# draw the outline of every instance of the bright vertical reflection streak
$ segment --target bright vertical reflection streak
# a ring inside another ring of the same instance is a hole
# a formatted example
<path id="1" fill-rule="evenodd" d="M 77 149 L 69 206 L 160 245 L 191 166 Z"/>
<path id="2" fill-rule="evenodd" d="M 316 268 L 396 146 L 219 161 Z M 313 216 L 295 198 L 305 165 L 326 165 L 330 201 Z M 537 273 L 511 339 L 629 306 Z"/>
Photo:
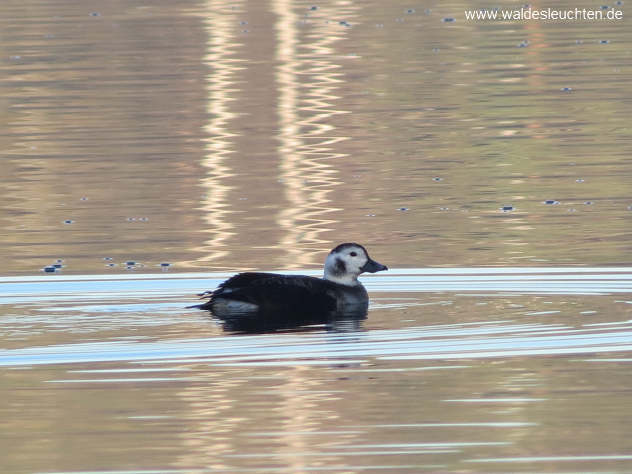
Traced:
<path id="1" fill-rule="evenodd" d="M 210 119 L 204 129 L 207 135 L 206 142 L 206 155 L 202 162 L 206 172 L 200 183 L 205 191 L 200 207 L 204 212 L 204 220 L 208 227 L 204 230 L 211 235 L 198 250 L 203 254 L 197 259 L 197 263 L 216 261 L 229 253 L 225 248 L 226 242 L 234 233 L 232 224 L 228 218 L 230 214 L 228 193 L 234 188 L 226 184 L 227 179 L 234 175 L 227 163 L 228 158 L 233 152 L 233 137 L 239 135 L 230 131 L 228 125 L 230 121 L 237 117 L 236 113 L 230 111 L 230 102 L 236 100 L 230 96 L 235 90 L 235 74 L 243 68 L 239 66 L 240 59 L 235 58 L 234 50 L 242 45 L 235 37 L 236 14 L 241 10 L 238 4 L 224 5 L 208 0 L 201 14 L 204 26 L 208 34 L 207 53 L 204 60 L 210 69 L 206 82 L 208 96 L 207 111 Z"/>
<path id="2" fill-rule="evenodd" d="M 334 137 L 335 127 L 327 122 L 335 115 L 345 112 L 334 109 L 332 102 L 338 98 L 332 92 L 342 80 L 335 70 L 338 66 L 331 62 L 331 44 L 342 39 L 341 31 L 329 30 L 324 35 L 319 26 L 313 34 L 307 36 L 308 42 L 300 43 L 299 15 L 293 11 L 293 3 L 288 0 L 272 0 L 273 10 L 277 16 L 276 29 L 278 43 L 276 57 L 278 64 L 276 75 L 278 85 L 279 101 L 278 105 L 280 173 L 288 206 L 278 212 L 277 222 L 284 232 L 279 246 L 287 251 L 289 266 L 297 268 L 321 262 L 316 257 L 320 258 L 323 250 L 328 250 L 330 242 L 321 237 L 322 233 L 333 229 L 337 221 L 327 216 L 341 209 L 330 206 L 331 200 L 328 196 L 339 183 L 336 170 L 329 164 L 329 159 L 342 158 L 347 155 L 334 152 L 330 147 L 348 137 Z M 300 53 L 299 49 L 307 49 L 308 53 Z"/>

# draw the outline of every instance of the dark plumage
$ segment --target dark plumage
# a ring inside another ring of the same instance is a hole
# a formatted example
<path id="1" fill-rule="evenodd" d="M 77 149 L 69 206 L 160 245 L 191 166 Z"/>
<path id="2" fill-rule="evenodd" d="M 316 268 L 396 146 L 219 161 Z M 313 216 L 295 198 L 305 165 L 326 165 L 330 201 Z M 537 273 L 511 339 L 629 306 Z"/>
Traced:
<path id="1" fill-rule="evenodd" d="M 202 294 L 209 301 L 196 307 L 210 311 L 225 323 L 225 327 L 230 330 L 256 331 L 295 327 L 305 325 L 327 323 L 338 317 L 361 319 L 366 317 L 368 305 L 368 294 L 356 276 L 365 271 L 374 272 L 388 269 L 369 258 L 364 247 L 357 244 L 341 244 L 331 251 L 326 260 L 324 279 L 309 276 L 251 272 L 237 274 L 220 284 L 216 290 Z"/>

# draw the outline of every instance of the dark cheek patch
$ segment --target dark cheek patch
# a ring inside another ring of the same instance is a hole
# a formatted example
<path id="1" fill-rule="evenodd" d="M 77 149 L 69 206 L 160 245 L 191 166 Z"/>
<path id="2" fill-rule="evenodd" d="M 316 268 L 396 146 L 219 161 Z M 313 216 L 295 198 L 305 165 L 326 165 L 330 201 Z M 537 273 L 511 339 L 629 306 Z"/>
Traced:
<path id="1" fill-rule="evenodd" d="M 334 274 L 337 275 L 342 275 L 346 273 L 347 271 L 345 262 L 338 258 L 337 258 L 335 263 Z"/>

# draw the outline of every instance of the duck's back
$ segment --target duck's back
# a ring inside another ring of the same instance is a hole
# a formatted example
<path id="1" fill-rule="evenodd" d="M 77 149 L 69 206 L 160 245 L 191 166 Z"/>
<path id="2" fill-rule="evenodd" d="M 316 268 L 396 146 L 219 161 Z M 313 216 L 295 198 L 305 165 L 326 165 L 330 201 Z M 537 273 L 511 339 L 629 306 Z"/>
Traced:
<path id="1" fill-rule="evenodd" d="M 209 310 L 217 317 L 229 322 L 251 320 L 261 324 L 269 323 L 276 325 L 285 321 L 292 324 L 314 324 L 321 323 L 347 303 L 355 302 L 361 306 L 369 304 L 365 288 L 360 285 L 356 287 L 346 287 L 323 279 L 307 276 L 249 272 L 237 274 L 224 282 L 210 294 L 209 301 L 200 307 Z"/>

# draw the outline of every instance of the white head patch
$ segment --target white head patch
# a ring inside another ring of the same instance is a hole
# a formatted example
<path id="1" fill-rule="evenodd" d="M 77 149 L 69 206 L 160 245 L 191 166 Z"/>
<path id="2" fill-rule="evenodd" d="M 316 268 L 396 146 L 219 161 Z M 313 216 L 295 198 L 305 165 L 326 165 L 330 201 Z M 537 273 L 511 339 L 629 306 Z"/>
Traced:
<path id="1" fill-rule="evenodd" d="M 335 248 L 326 258 L 324 272 L 324 279 L 337 283 L 350 286 L 354 286 L 359 284 L 357 278 L 362 272 L 362 267 L 368 262 L 369 258 L 365 250 L 362 246 L 355 244 L 342 244 Z"/>

